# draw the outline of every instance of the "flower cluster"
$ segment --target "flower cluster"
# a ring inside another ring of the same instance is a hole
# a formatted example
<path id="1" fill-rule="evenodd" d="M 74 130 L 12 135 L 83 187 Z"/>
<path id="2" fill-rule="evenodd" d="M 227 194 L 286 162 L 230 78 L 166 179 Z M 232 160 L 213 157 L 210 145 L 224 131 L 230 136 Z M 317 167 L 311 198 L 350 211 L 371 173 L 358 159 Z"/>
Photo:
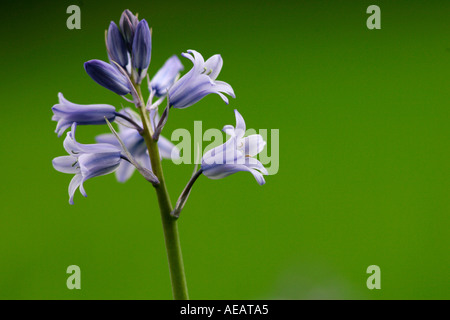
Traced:
<path id="1" fill-rule="evenodd" d="M 85 62 L 84 67 L 88 75 L 98 84 L 122 97 L 128 102 L 133 103 L 135 108 L 126 107 L 118 110 L 113 106 L 105 104 L 94 104 L 84 105 L 70 102 L 59 92 L 59 103 L 52 107 L 53 115 L 52 120 L 57 121 L 56 132 L 59 137 L 70 128 L 63 146 L 69 155 L 55 158 L 52 163 L 55 169 L 64 173 L 75 174 L 69 185 L 69 202 L 73 204 L 74 192 L 79 188 L 81 193 L 86 196 L 83 184 L 87 179 L 115 172 L 117 180 L 121 182 L 127 181 L 136 169 L 156 186 L 159 182 L 158 177 L 152 173 L 152 164 L 158 163 L 162 159 L 177 159 L 180 151 L 167 139 L 160 134 L 168 118 L 169 109 L 186 109 L 212 93 L 217 94 L 228 105 L 230 97 L 235 98 L 234 90 L 228 83 L 217 80 L 223 65 L 223 59 L 218 53 L 205 61 L 202 55 L 194 50 L 189 50 L 181 55 L 191 61 L 194 66 L 180 78 L 180 73 L 185 69 L 176 54 L 170 57 L 151 79 L 147 72 L 151 61 L 152 45 L 152 32 L 146 20 L 141 20 L 129 10 L 125 10 L 121 15 L 119 23 L 111 22 L 106 32 L 106 47 L 108 62 L 96 59 Z M 200 170 L 194 175 L 180 199 L 175 210 L 179 213 L 196 178 L 202 174 L 211 179 L 220 179 L 239 171 L 249 171 L 261 185 L 265 183 L 264 176 L 268 172 L 255 157 L 266 145 L 261 135 L 252 135 L 245 137 L 246 125 L 239 112 L 235 109 L 236 127 L 227 124 L 222 130 L 230 137 L 224 144 L 205 153 L 202 158 Z M 108 123 L 113 133 L 98 135 L 94 144 L 83 144 L 75 141 L 75 129 L 81 125 L 99 125 Z M 151 143 L 149 139 L 156 142 L 158 153 L 161 159 L 153 159 L 149 152 Z M 141 84 L 146 76 L 149 95 L 146 102 L 141 91 Z M 160 118 L 157 108 L 165 99 L 168 104 Z M 118 132 L 111 126 L 111 121 L 117 124 Z"/>

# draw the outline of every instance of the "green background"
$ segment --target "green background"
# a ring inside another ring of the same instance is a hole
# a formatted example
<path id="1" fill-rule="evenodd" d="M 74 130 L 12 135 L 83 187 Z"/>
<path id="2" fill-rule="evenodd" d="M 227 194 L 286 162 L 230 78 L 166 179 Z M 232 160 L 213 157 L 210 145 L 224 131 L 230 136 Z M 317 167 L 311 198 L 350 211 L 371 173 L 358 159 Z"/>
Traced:
<path id="1" fill-rule="evenodd" d="M 234 123 L 234 107 L 245 117 L 248 128 L 280 129 L 280 165 L 278 174 L 266 177 L 267 184 L 260 187 L 249 173 L 240 173 L 219 181 L 200 177 L 179 222 L 189 292 L 192 299 L 449 299 L 449 141 L 450 1 L 86 1 L 17 1 L 4 3 L 1 15 L 2 49 L 0 53 L 2 80 L 0 243 L 0 299 L 171 299 L 171 292 L 159 213 L 153 188 L 136 174 L 126 184 L 118 184 L 113 174 L 86 182 L 87 199 L 76 193 L 74 207 L 68 204 L 67 187 L 71 177 L 53 170 L 50 160 L 65 153 L 61 139 L 55 136 L 50 107 L 57 102 L 58 91 L 77 104 L 106 103 L 120 107 L 124 100 L 93 82 L 84 71 L 83 62 L 96 58 L 105 60 L 104 31 L 112 20 L 118 22 L 121 12 L 128 7 L 153 27 L 152 63 L 149 72 L 152 76 L 168 57 L 194 48 L 207 57 L 220 52 L 225 62 L 219 79 L 232 84 L 237 96 L 228 107 L 216 96 L 209 96 L 191 108 L 173 111 L 164 132 L 167 137 L 177 127 L 193 131 L 193 121 L 203 120 L 203 130 Z M 171 198 L 175 202 L 193 170 L 193 165 L 175 165 L 165 161 L 164 167 Z M 81 6 L 81 30 L 66 29 L 66 7 L 72 3 Z M 381 7 L 381 30 L 366 29 L 366 8 L 373 3 Z M 81 267 L 81 290 L 66 289 L 66 268 L 73 264 Z M 367 267 L 374 264 L 381 267 L 381 290 L 366 289 Z M 78 141 L 92 143 L 96 134 L 108 132 L 105 126 L 79 127 Z M 187 71 L 192 64 L 182 57 Z"/>

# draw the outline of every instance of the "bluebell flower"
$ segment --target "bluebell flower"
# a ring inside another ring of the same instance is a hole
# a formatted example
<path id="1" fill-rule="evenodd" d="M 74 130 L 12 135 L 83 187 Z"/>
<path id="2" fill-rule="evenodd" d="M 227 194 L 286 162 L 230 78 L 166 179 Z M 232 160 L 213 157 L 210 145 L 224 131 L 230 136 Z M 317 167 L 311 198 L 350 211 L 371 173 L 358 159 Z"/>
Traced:
<path id="1" fill-rule="evenodd" d="M 58 171 L 70 174 L 75 174 L 69 185 L 69 203 L 73 204 L 74 194 L 78 187 L 83 196 L 87 196 L 84 187 L 84 182 L 91 178 L 112 173 L 118 168 L 123 158 L 120 148 L 110 144 L 83 144 L 76 142 L 75 137 L 76 123 L 74 123 L 71 130 L 64 141 L 64 148 L 70 154 L 67 156 L 62 156 L 53 159 L 52 163 L 54 168 Z"/>
<path id="2" fill-rule="evenodd" d="M 91 78 L 96 82 L 102 86 L 122 96 L 127 94 L 131 92 L 130 84 L 129 81 L 124 74 L 121 73 L 117 68 L 112 65 L 100 60 L 91 60 L 86 62 L 85 62 L 84 66 L 86 71 Z"/>
<path id="3" fill-rule="evenodd" d="M 144 138 L 140 135 L 136 129 L 128 127 L 117 122 L 119 129 L 119 136 L 128 150 L 135 160 L 145 168 L 151 171 L 151 164 Z M 161 158 L 170 159 L 174 160 L 179 158 L 179 150 L 167 139 L 161 136 L 158 142 L 158 146 Z M 135 170 L 135 168 L 131 163 L 123 161 L 120 165 L 116 172 L 116 177 L 119 182 L 126 182 L 131 177 Z M 120 147 L 120 145 L 116 138 L 113 134 L 103 134 L 96 137 L 96 141 L 99 143 L 107 143 Z M 127 108 L 119 112 L 129 117 L 136 123 L 142 127 L 142 122 L 139 116 L 134 111 L 129 108 Z M 151 124 L 154 129 L 156 123 L 158 122 L 158 115 L 155 116 L 156 110 L 152 110 L 150 114 Z"/>
<path id="4" fill-rule="evenodd" d="M 120 29 L 126 44 L 129 52 L 131 53 L 134 36 L 137 26 L 139 22 L 138 18 L 129 10 L 127 8 L 122 14 L 119 23 Z"/>
<path id="5" fill-rule="evenodd" d="M 160 68 L 152 79 L 149 85 L 149 90 L 153 90 L 158 98 L 166 95 L 168 90 L 173 84 L 175 80 L 178 75 L 184 68 L 181 62 L 177 56 L 174 55 L 168 59 L 161 68 Z"/>
<path id="6" fill-rule="evenodd" d="M 137 84 L 140 84 L 142 80 L 145 76 L 150 63 L 151 55 L 151 32 L 148 25 L 147 21 L 143 18 L 137 25 L 133 40 L 132 49 L 132 66 L 136 72 L 135 80 Z"/>
<path id="7" fill-rule="evenodd" d="M 115 23 L 111 22 L 109 27 L 107 33 L 106 41 L 108 54 L 110 59 L 120 65 L 124 70 L 128 70 L 129 56 L 127 46 L 125 41 L 119 29 Z"/>
<path id="8" fill-rule="evenodd" d="M 81 125 L 86 125 L 105 124 L 105 116 L 110 122 L 114 121 L 116 115 L 114 106 L 103 104 L 82 105 L 73 103 L 64 98 L 63 93 L 58 93 L 59 103 L 54 105 L 52 108 L 53 113 L 52 120 L 57 122 L 57 126 L 55 131 L 59 137 L 75 122 Z"/>
<path id="9" fill-rule="evenodd" d="M 197 102 L 210 93 L 218 94 L 222 98 L 224 102 L 228 104 L 228 98 L 223 94 L 225 93 L 235 98 L 234 92 L 231 86 L 225 82 L 216 80 L 216 79 L 220 72 L 223 64 L 223 61 L 220 55 L 214 55 L 205 62 L 201 54 L 193 50 L 188 50 L 188 53 L 181 54 L 192 61 L 194 65 L 192 69 L 174 84 L 168 91 L 170 105 L 176 108 L 185 108 L 190 106 Z"/>
<path id="10" fill-rule="evenodd" d="M 263 176 L 269 174 L 261 162 L 254 157 L 263 150 L 266 143 L 260 134 L 256 134 L 244 137 L 246 129 L 245 121 L 237 110 L 235 110 L 236 122 L 236 127 L 230 126 L 225 126 L 224 131 L 232 137 L 223 144 L 206 152 L 202 158 L 201 167 L 202 173 L 209 178 L 214 179 L 220 179 L 240 171 L 247 171 L 253 174 L 255 178 L 261 186 L 266 182 Z"/>

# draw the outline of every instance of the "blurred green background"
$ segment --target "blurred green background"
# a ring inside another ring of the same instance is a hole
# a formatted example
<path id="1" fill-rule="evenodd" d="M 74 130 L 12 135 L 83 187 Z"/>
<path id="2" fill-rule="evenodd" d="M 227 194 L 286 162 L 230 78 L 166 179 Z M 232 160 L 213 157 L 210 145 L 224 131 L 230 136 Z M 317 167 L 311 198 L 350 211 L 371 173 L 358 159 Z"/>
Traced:
<path id="1" fill-rule="evenodd" d="M 112 20 L 118 22 L 122 11 L 127 8 L 145 18 L 153 28 L 152 62 L 149 72 L 152 76 L 168 57 L 194 48 L 207 57 L 220 52 L 225 62 L 219 79 L 231 83 L 238 97 L 227 107 L 215 94 L 188 109 L 173 111 L 164 132 L 167 137 L 177 127 L 193 131 L 193 121 L 203 120 L 203 130 L 234 123 L 234 107 L 246 118 L 248 128 L 280 129 L 280 165 L 278 174 L 269 177 L 261 188 L 249 173 L 237 174 L 222 180 L 198 179 L 179 224 L 190 297 L 194 299 L 449 299 L 449 147 L 450 1 L 78 1 L 18 1 L 5 3 L 1 15 L 2 49 L 0 53 L 2 80 L 0 243 L 0 299 L 171 299 L 171 291 L 159 213 L 153 188 L 136 174 L 125 184 L 118 184 L 113 174 L 91 180 L 85 185 L 89 198 L 83 198 L 77 191 L 74 207 L 68 204 L 67 189 L 71 176 L 54 171 L 50 160 L 65 153 L 61 139 L 55 136 L 50 107 L 57 102 L 58 91 L 77 104 L 106 103 L 120 107 L 124 100 L 93 82 L 84 71 L 83 62 L 96 58 L 105 60 L 104 31 Z M 175 202 L 193 170 L 193 165 L 175 165 L 166 161 L 164 167 L 171 198 Z M 66 29 L 66 8 L 73 3 L 81 7 L 81 30 Z M 81 267 L 81 290 L 66 289 L 66 268 L 73 264 Z M 366 8 L 373 3 L 381 7 L 381 30 L 368 30 Z M 381 290 L 366 289 L 367 267 L 374 264 L 381 267 Z M 80 127 L 77 133 L 78 141 L 92 143 L 96 134 L 108 132 L 106 126 Z M 182 57 L 187 71 L 192 64 Z"/>

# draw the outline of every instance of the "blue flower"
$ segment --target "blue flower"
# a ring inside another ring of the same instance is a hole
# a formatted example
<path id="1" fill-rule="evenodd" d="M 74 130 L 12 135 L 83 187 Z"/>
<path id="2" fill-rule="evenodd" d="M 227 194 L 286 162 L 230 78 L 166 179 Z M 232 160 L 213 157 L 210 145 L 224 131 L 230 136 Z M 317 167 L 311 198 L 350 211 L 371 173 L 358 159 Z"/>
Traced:
<path id="1" fill-rule="evenodd" d="M 205 62 L 201 54 L 193 50 L 188 50 L 188 53 L 181 54 L 192 61 L 194 65 L 192 69 L 180 79 L 170 88 L 168 93 L 170 105 L 176 108 L 185 108 L 190 106 L 197 102 L 210 93 L 218 94 L 222 98 L 224 102 L 228 104 L 228 98 L 222 93 L 225 93 L 235 98 L 234 92 L 231 86 L 225 82 L 216 80 L 216 79 L 220 72 L 223 64 L 223 61 L 220 55 L 214 55 Z"/>
<path id="2" fill-rule="evenodd" d="M 124 157 L 121 153 L 121 149 L 111 144 L 83 144 L 76 142 L 75 137 L 76 123 L 73 123 L 71 131 L 67 133 L 67 137 L 64 141 L 64 148 L 70 154 L 67 156 L 62 156 L 53 159 L 52 163 L 54 168 L 58 171 L 70 174 L 75 174 L 69 185 L 69 203 L 74 204 L 73 199 L 75 191 L 79 187 L 83 196 L 87 196 L 83 185 L 86 180 L 95 177 L 108 174 L 115 171 L 119 166 Z"/>
<path id="3" fill-rule="evenodd" d="M 102 104 L 81 105 L 72 103 L 65 99 L 62 93 L 58 93 L 59 103 L 54 105 L 52 108 L 53 114 L 52 120 L 58 122 L 55 132 L 57 133 L 59 138 L 63 134 L 65 130 L 71 126 L 75 122 L 81 125 L 105 124 L 105 116 L 111 123 L 115 118 L 115 107 L 110 105 Z"/>
<path id="4" fill-rule="evenodd" d="M 178 75 L 184 68 L 179 59 L 176 55 L 174 55 L 168 59 L 161 68 L 160 68 L 152 79 L 149 85 L 149 90 L 154 90 L 156 97 L 161 97 L 167 94 L 168 89 L 172 86 L 175 80 Z"/>
<path id="5" fill-rule="evenodd" d="M 263 176 L 269 174 L 260 161 L 253 157 L 262 151 L 266 143 L 263 139 L 261 135 L 256 134 L 244 137 L 246 129 L 245 121 L 237 110 L 235 110 L 236 122 L 236 127 L 229 125 L 224 127 L 224 131 L 232 137 L 223 144 L 206 152 L 202 158 L 201 169 L 204 175 L 212 179 L 220 179 L 240 171 L 247 171 L 253 174 L 259 184 L 262 185 L 266 182 Z"/>
<path id="6" fill-rule="evenodd" d="M 129 68 L 127 68 L 129 61 L 129 56 L 127 48 L 126 43 L 122 35 L 117 26 L 114 22 L 111 22 L 109 28 L 107 32 L 107 37 L 106 41 L 108 54 L 110 59 L 120 65 L 125 71 Z"/>
<path id="7" fill-rule="evenodd" d="M 147 169 L 151 171 L 151 165 L 149 156 L 147 150 L 146 144 L 143 137 L 139 134 L 137 130 L 118 123 L 119 129 L 119 136 L 130 153 L 137 162 Z M 170 159 L 176 160 L 175 159 L 179 158 L 179 150 L 167 139 L 161 136 L 158 142 L 158 147 L 160 152 L 161 158 Z M 116 172 L 116 177 L 119 182 L 125 182 L 134 174 L 135 167 L 130 163 L 123 160 Z M 96 141 L 99 143 L 105 143 L 112 144 L 120 148 L 120 145 L 116 138 L 113 134 L 103 134 L 96 137 Z M 119 112 L 129 117 L 135 122 L 142 126 L 142 122 L 140 118 L 134 111 L 127 107 L 126 109 Z M 157 115 L 155 117 L 156 110 L 152 110 L 150 114 L 151 124 L 154 128 L 159 119 Z"/>
<path id="8" fill-rule="evenodd" d="M 103 61 L 94 59 L 89 61 L 85 62 L 84 66 L 86 71 L 91 78 L 96 82 L 102 86 L 122 96 L 127 94 L 131 92 L 131 90 L 129 82 L 125 75 L 120 72 L 116 67 Z"/>
<path id="9" fill-rule="evenodd" d="M 132 49 L 132 66 L 137 72 L 135 79 L 136 83 L 140 84 L 142 80 L 145 76 L 150 63 L 151 55 L 151 33 L 147 22 L 144 18 L 137 25 L 133 40 Z"/>

